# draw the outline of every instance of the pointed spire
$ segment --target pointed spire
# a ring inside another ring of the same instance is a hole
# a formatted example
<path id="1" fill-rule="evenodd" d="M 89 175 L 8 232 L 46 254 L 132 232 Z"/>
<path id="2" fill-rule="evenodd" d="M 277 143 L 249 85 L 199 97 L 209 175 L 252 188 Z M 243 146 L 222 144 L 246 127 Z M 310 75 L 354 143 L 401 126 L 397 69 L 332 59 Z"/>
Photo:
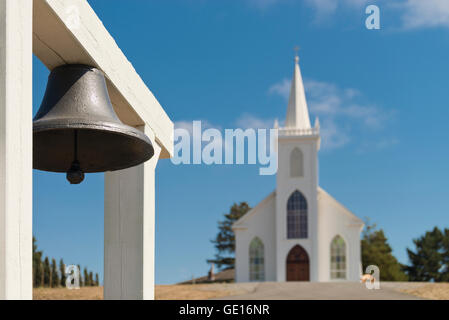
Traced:
<path id="1" fill-rule="evenodd" d="M 296 52 L 295 58 L 295 62 L 294 73 L 291 85 L 290 96 L 288 104 L 287 114 L 286 118 L 285 127 L 295 128 L 302 129 L 310 129 L 311 127 L 305 93 L 303 82 L 299 65 L 299 57 Z M 296 47 L 295 51 L 299 50 Z"/>

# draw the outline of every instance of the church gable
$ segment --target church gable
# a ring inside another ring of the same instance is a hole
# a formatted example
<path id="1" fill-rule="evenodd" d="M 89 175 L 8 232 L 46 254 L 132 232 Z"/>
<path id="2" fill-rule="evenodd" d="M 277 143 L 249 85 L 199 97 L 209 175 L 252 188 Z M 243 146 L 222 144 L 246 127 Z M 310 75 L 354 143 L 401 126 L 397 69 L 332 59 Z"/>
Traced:
<path id="1" fill-rule="evenodd" d="M 249 211 L 243 216 L 233 224 L 232 229 L 247 229 L 249 224 L 251 220 L 256 219 L 257 219 L 257 215 L 258 213 L 263 211 L 269 207 L 274 207 L 274 204 L 276 192 L 274 191 L 273 191 L 257 205 Z"/>
<path id="2" fill-rule="evenodd" d="M 333 197 L 323 189 L 320 187 L 318 187 L 318 201 L 321 202 L 325 202 L 329 203 L 338 209 L 338 212 L 340 212 L 346 215 L 349 219 L 353 220 L 354 224 L 359 224 L 363 227 L 363 221 Z"/>

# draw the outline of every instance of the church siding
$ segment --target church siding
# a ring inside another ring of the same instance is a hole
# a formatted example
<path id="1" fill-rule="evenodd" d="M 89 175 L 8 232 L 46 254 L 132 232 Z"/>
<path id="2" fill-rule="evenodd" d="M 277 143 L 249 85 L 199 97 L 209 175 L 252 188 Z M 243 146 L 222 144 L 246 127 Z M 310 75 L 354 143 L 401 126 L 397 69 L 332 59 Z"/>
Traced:
<path id="1" fill-rule="evenodd" d="M 359 281 L 360 277 L 360 263 L 361 259 L 360 242 L 360 234 L 362 225 L 360 220 L 353 218 L 345 212 L 342 208 L 335 204 L 335 200 L 323 192 L 319 198 L 320 226 L 320 231 L 319 252 L 320 260 L 319 281 L 331 281 L 330 274 L 330 246 L 331 242 L 336 235 L 340 235 L 344 239 L 346 244 L 347 276 L 347 281 Z"/>
<path id="2" fill-rule="evenodd" d="M 246 229 L 235 229 L 236 239 L 236 282 L 249 282 L 249 247 L 250 243 L 256 236 L 260 238 L 264 245 L 265 281 L 275 281 L 275 251 L 274 224 L 275 198 L 273 195 L 264 206 L 258 208 L 244 223 Z"/>

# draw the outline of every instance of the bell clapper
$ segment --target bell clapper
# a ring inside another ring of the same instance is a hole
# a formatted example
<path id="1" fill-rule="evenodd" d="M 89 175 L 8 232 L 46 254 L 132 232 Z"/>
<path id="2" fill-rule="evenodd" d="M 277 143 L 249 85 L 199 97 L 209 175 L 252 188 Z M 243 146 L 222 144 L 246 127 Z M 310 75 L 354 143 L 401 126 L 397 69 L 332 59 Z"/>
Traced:
<path id="1" fill-rule="evenodd" d="M 84 179 L 84 173 L 81 169 L 80 164 L 78 160 L 78 130 L 74 130 L 74 160 L 72 163 L 70 168 L 67 173 L 67 179 L 70 183 L 71 184 L 80 184 Z"/>

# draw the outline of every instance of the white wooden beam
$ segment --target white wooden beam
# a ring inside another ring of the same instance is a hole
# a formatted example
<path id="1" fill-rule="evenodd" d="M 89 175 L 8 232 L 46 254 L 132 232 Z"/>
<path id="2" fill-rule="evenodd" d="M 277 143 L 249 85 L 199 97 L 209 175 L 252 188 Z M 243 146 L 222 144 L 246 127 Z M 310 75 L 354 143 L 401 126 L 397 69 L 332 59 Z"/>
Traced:
<path id="1" fill-rule="evenodd" d="M 120 171 L 105 173 L 105 182 L 104 247 L 104 299 L 154 299 L 154 257 L 155 235 L 155 169 L 162 149 L 154 142 L 155 152 L 154 157 L 142 165 Z M 151 132 L 146 128 L 145 133 L 151 136 Z"/>
<path id="2" fill-rule="evenodd" d="M 32 299 L 32 294 L 32 12 L 33 0 L 0 0 L 0 299 Z"/>
<path id="3" fill-rule="evenodd" d="M 94 66 L 104 71 L 107 79 L 108 88 L 112 103 L 120 119 L 125 123 L 132 126 L 147 125 L 154 134 L 156 142 L 162 147 L 161 158 L 169 158 L 173 153 L 173 124 L 157 100 L 139 76 L 95 13 L 86 0 L 35 0 L 34 10 L 33 41 L 33 51 L 40 60 L 50 69 L 62 64 L 73 63 L 80 63 Z"/>

